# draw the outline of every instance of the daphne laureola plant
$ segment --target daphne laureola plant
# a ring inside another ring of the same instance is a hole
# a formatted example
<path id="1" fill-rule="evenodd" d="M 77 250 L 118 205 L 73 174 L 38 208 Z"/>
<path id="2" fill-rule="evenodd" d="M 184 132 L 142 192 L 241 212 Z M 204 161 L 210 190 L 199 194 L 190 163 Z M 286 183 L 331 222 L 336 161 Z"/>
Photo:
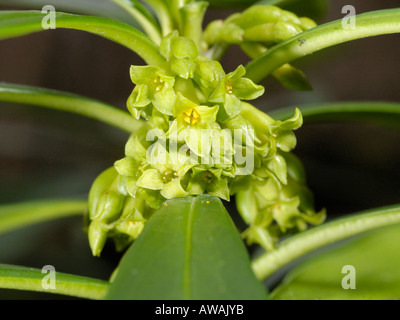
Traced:
<path id="1" fill-rule="evenodd" d="M 279 1 L 261 1 L 242 11 L 203 26 L 208 2 L 189 0 L 174 1 L 158 0 L 113 0 L 132 15 L 143 31 L 117 21 L 103 18 L 54 13 L 56 27 L 83 30 L 108 38 L 138 53 L 147 64 L 131 66 L 132 93 L 127 99 L 127 113 L 97 101 L 57 91 L 0 83 L 0 100 L 60 109 L 95 118 L 127 131 L 130 135 L 125 147 L 125 156 L 97 176 L 90 190 L 88 202 L 38 203 L 8 205 L 0 214 L 8 231 L 21 225 L 27 210 L 38 215 L 31 223 L 48 219 L 39 212 L 51 210 L 56 218 L 71 212 L 80 212 L 87 206 L 85 226 L 93 255 L 100 256 L 107 240 L 112 238 L 118 251 L 129 248 L 110 282 L 59 274 L 58 293 L 90 298 L 187 299 L 265 298 L 266 294 L 255 277 L 263 279 L 294 259 L 316 248 L 358 233 L 400 221 L 400 212 L 398 208 L 380 210 L 324 224 L 327 212 L 315 210 L 311 191 L 307 187 L 304 169 L 300 161 L 292 152 L 296 145 L 295 130 L 303 125 L 303 114 L 298 108 L 289 116 L 274 118 L 259 110 L 249 102 L 267 93 L 258 83 L 270 74 L 288 89 L 301 91 L 312 89 L 303 72 L 290 64 L 295 59 L 333 45 L 362 37 L 400 32 L 400 12 L 396 9 L 373 12 L 357 16 L 357 27 L 348 29 L 339 21 L 319 26 L 312 20 L 279 7 Z M 39 31 L 46 14 L 39 11 L 1 11 L 0 16 L 0 40 Z M 41 291 L 36 273 L 5 265 L 0 270 L 0 287 Z M 219 199 L 230 201 L 234 198 L 240 215 L 247 226 L 240 234 L 245 243 L 258 245 L 266 251 L 250 263 L 238 233 L 223 208 Z M 231 45 L 237 45 L 253 60 L 246 66 L 239 64 L 235 70 L 225 70 L 219 61 Z M 171 289 L 172 295 L 156 292 L 158 284 L 151 284 L 150 277 L 154 277 L 173 288 L 182 284 L 183 291 Z M 204 288 L 196 282 L 206 282 L 218 277 L 222 289 Z M 232 277 L 212 268 L 212 264 L 221 264 L 232 269 Z M 243 278 L 243 284 L 237 289 L 229 282 L 234 278 Z M 202 250 L 215 251 L 216 258 L 206 258 Z M 218 253 L 227 241 L 234 249 Z M 196 271 L 203 263 L 208 263 L 209 271 Z M 238 267 L 225 264 L 241 260 Z M 210 234 L 214 228 L 220 235 Z M 162 267 L 153 267 L 156 260 Z M 181 258 L 184 268 L 178 267 Z"/>

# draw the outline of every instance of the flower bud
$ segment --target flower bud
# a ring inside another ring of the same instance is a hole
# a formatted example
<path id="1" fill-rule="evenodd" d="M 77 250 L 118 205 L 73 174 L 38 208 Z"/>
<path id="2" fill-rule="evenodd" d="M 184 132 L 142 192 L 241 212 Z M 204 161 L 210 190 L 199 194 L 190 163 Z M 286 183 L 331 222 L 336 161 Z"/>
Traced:
<path id="1" fill-rule="evenodd" d="M 248 29 L 261 24 L 272 23 L 276 23 L 281 17 L 283 11 L 279 8 L 274 6 L 262 5 L 257 5 L 249 8 L 243 12 L 240 18 L 235 21 L 237 25 L 244 29 Z"/>
<path id="2" fill-rule="evenodd" d="M 99 220 L 95 220 L 90 223 L 88 231 L 88 235 L 90 247 L 93 255 L 96 256 L 100 256 L 101 252 L 103 249 L 107 239 L 108 228 L 107 230 L 106 224 Z"/>

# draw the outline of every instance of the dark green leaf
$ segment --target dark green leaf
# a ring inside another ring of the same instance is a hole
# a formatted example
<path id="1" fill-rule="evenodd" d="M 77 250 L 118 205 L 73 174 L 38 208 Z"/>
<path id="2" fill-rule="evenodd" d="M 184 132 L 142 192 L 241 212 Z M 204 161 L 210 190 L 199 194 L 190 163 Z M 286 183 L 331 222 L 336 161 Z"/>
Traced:
<path id="1" fill-rule="evenodd" d="M 169 200 L 152 216 L 141 235 L 123 257 L 106 298 L 115 299 L 266 299 L 266 292 L 262 284 L 257 281 L 250 267 L 249 258 L 244 245 L 230 217 L 218 199 L 208 195 L 204 195 L 196 197 L 188 197 Z"/>

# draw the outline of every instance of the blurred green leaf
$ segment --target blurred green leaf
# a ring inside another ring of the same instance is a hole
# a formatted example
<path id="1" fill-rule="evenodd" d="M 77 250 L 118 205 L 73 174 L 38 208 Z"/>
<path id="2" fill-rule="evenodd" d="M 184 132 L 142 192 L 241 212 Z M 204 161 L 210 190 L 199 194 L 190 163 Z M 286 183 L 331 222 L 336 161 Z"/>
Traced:
<path id="1" fill-rule="evenodd" d="M 74 113 L 99 120 L 131 133 L 138 129 L 142 126 L 142 122 L 135 119 L 128 113 L 110 105 L 88 98 L 60 91 L 5 83 L 0 83 L 0 101 L 15 103 L 25 104 L 65 111 Z"/>
<path id="2" fill-rule="evenodd" d="M 1 0 L 0 6 L 5 6 L 15 8 L 38 10 L 41 10 L 45 5 L 53 5 L 57 11 L 60 11 L 72 13 L 93 15 L 115 19 L 128 23 L 132 23 L 132 17 L 117 5 L 109 0 L 67 0 L 69 1 L 61 0 Z"/>
<path id="3" fill-rule="evenodd" d="M 37 201 L 23 202 L 12 204 L 0 205 L 0 234 L 37 223 L 74 215 L 82 215 L 87 209 L 87 201 L 79 200 L 46 200 L 42 201 Z"/>
<path id="4" fill-rule="evenodd" d="M 89 32 L 106 38 L 128 48 L 139 55 L 144 60 L 149 64 L 153 64 L 157 65 L 164 62 L 164 58 L 159 54 L 157 45 L 147 36 L 133 27 L 124 23 L 106 18 L 90 16 L 74 15 L 60 12 L 56 12 L 55 15 L 56 28 L 62 28 L 79 30 Z M 47 30 L 43 29 L 42 23 L 43 19 L 47 14 L 40 11 L 0 11 L 0 40 L 21 36 L 41 31 L 55 31 L 51 29 Z"/>
<path id="5" fill-rule="evenodd" d="M 219 199 L 208 195 L 203 195 L 196 197 L 186 197 L 167 201 L 150 219 L 143 232 L 123 257 L 112 282 L 106 298 L 115 299 L 237 299 L 266 299 L 266 292 L 264 286 L 257 281 L 251 270 L 248 253 L 231 219 Z"/>
<path id="6" fill-rule="evenodd" d="M 376 102 L 340 102 L 338 103 L 334 103 L 316 104 L 298 107 L 302 113 L 305 124 L 319 122 L 343 121 L 360 122 L 370 122 L 394 125 L 399 128 L 400 124 L 400 103 Z M 291 107 L 269 112 L 271 116 L 279 120 L 284 120 L 288 118 L 292 115 L 295 108 Z"/>
<path id="7" fill-rule="evenodd" d="M 282 241 L 275 250 L 261 254 L 253 260 L 252 265 L 253 270 L 259 279 L 264 279 L 270 276 L 280 268 L 312 251 L 333 243 L 368 231 L 400 223 L 400 205 L 394 205 L 392 206 L 384 207 L 373 209 L 359 213 L 348 215 L 342 217 L 312 228 L 297 234 Z"/>
<path id="8" fill-rule="evenodd" d="M 367 235 L 320 254 L 298 266 L 287 275 L 283 282 L 272 294 L 273 299 L 284 300 L 336 299 L 344 300 L 363 299 L 373 300 L 382 299 L 400 299 L 400 225 L 395 225 L 371 233 Z M 353 266 L 355 270 L 355 289 L 342 289 L 342 279 L 349 273 L 341 270 L 348 265 Z"/>

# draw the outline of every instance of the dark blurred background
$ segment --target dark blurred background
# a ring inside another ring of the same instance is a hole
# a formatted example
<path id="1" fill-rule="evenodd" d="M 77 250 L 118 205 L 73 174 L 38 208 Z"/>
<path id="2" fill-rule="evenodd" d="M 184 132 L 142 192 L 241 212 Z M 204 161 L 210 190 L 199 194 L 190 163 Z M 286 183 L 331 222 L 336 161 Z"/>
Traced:
<path id="1" fill-rule="evenodd" d="M 99 173 L 123 156 L 126 134 L 94 120 L 56 111 L 4 103 L 0 103 L 0 204 L 37 199 L 64 198 L 85 198 L 92 182 Z M 400 132 L 395 128 L 369 123 L 331 123 L 307 124 L 297 132 L 298 144 L 295 152 L 302 160 L 307 171 L 308 182 L 315 195 L 317 209 L 327 208 L 329 218 L 370 208 L 398 203 L 400 199 Z M 144 64 L 135 54 L 105 39 L 83 32 L 67 30 L 54 30 L 0 42 L 0 81 L 58 89 L 92 97 L 125 109 L 125 102 L 133 87 L 129 77 L 129 65 Z M 387 101 L 400 102 L 400 35 L 387 35 L 352 42 L 324 50 L 295 62 L 307 75 L 314 88 L 312 92 L 292 92 L 283 88 L 272 78 L 265 80 L 266 94 L 253 103 L 266 112 L 274 109 L 311 103 L 360 100 L 365 101 Z M 80 218 L 69 218 L 55 222 L 42 224 L 0 237 L 0 263 L 16 264 L 40 268 L 49 263 L 59 271 L 107 279 L 120 258 L 109 245 L 101 258 L 92 258 Z M 342 7 L 349 4 L 354 5 L 358 13 L 381 9 L 399 7 L 399 0 L 330 0 L 327 14 L 317 22 L 322 23 L 344 17 Z M 114 5 L 98 0 L 83 0 L 84 13 L 113 16 L 127 22 L 129 18 Z M 29 6 L 16 6 L 17 1 L 0 0 L 0 9 L 33 9 L 32 3 L 37 3 L 36 11 L 46 4 L 54 4 L 56 9 L 76 12 L 69 1 L 31 1 Z M 231 71 L 239 64 L 245 64 L 248 60 L 238 48 L 232 47 L 222 61 L 226 71 Z M 0 298 L 49 298 L 44 294 L 31 294 L 0 290 Z M 235 11 L 212 8 L 207 13 L 207 21 L 217 18 L 224 18 Z M 98 3 L 97 9 L 92 9 L 93 2 Z"/>

